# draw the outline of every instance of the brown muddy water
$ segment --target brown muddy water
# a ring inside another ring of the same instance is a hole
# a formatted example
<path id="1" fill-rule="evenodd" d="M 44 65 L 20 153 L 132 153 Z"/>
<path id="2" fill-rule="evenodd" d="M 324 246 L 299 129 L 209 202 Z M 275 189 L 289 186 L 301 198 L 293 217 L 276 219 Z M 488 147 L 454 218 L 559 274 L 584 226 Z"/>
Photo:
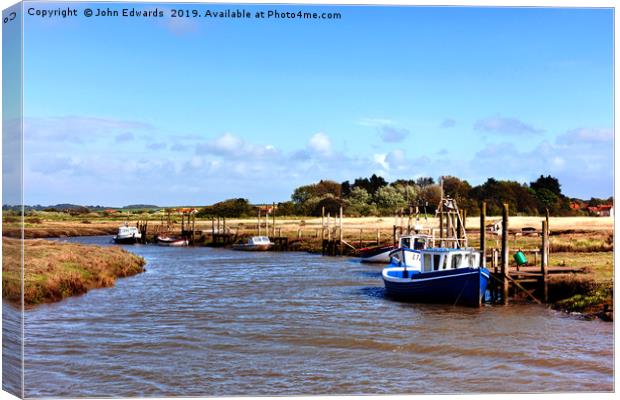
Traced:
<path id="1" fill-rule="evenodd" d="M 130 246 L 131 250 L 147 259 L 146 273 L 119 280 L 114 288 L 100 289 L 57 303 L 35 307 L 25 312 L 25 396 L 30 397 L 76 397 L 363 394 L 613 391 L 613 324 L 583 320 L 539 306 L 485 306 L 479 309 L 440 305 L 403 304 L 385 297 L 379 267 L 360 264 L 351 259 L 323 257 L 304 253 L 247 253 L 221 249 Z M 110 237 L 73 238 L 74 242 L 107 244 Z M 3 304 L 4 318 L 16 316 L 16 309 Z"/>

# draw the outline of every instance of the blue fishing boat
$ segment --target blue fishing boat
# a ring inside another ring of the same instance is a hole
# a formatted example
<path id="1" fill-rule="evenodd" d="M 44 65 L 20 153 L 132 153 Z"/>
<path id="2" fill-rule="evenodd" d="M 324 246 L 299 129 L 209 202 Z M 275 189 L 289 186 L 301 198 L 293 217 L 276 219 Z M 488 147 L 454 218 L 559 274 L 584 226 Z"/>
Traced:
<path id="1" fill-rule="evenodd" d="M 409 301 L 432 303 L 444 303 L 480 306 L 483 300 L 490 277 L 490 273 L 486 268 L 480 267 L 480 256 L 478 252 L 472 249 L 432 248 L 406 251 L 418 253 L 417 262 L 409 266 L 406 261 L 408 257 L 400 259 L 394 258 L 389 266 L 383 269 L 382 273 L 387 295 Z"/>

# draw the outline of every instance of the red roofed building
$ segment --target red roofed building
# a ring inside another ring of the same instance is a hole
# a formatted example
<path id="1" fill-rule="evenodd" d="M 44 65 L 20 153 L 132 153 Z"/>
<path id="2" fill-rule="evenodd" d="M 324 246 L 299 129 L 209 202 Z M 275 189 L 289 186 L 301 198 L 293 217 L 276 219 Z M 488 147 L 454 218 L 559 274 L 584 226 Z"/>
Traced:
<path id="1" fill-rule="evenodd" d="M 606 217 L 614 216 L 613 215 L 613 205 L 602 205 L 598 206 L 594 206 L 588 207 L 588 211 L 589 211 L 597 216 Z"/>

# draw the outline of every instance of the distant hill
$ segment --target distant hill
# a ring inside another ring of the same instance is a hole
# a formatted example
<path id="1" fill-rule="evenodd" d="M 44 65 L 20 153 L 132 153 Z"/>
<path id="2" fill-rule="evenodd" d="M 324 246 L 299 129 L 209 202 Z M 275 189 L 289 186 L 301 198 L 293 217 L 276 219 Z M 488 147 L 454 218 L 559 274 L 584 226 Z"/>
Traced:
<path id="1" fill-rule="evenodd" d="M 128 205 L 121 208 L 124 209 L 151 209 L 160 208 L 160 207 L 156 205 L 140 204 L 131 204 L 133 205 Z"/>

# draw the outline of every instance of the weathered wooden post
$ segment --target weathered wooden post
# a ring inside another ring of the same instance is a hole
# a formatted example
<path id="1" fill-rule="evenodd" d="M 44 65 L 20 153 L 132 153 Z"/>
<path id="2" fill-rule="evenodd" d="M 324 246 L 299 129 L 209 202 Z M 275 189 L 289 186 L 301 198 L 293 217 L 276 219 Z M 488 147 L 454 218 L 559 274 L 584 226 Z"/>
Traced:
<path id="1" fill-rule="evenodd" d="M 467 213 L 467 209 L 463 209 L 462 212 L 462 225 L 463 233 L 466 234 L 466 227 Z"/>
<path id="2" fill-rule="evenodd" d="M 397 230 L 398 216 L 396 211 L 395 213 L 393 229 L 392 242 L 394 245 L 396 242 L 396 234 Z"/>
<path id="3" fill-rule="evenodd" d="M 190 217 L 192 217 L 192 228 L 191 226 L 192 231 L 191 236 L 192 244 L 194 244 L 195 240 L 195 221 L 196 217 L 195 214 L 191 214 L 190 212 Z"/>
<path id="4" fill-rule="evenodd" d="M 322 209 L 321 224 L 321 240 L 323 243 L 324 239 L 324 233 L 325 225 L 324 221 L 325 217 L 325 208 L 323 205 Z"/>
<path id="5" fill-rule="evenodd" d="M 443 242 L 444 235 L 443 206 L 442 207 L 443 202 L 443 198 L 442 197 L 442 201 L 439 206 L 440 207 L 438 215 L 439 217 L 439 228 L 440 238 L 439 236 L 440 242 L 440 247 L 444 247 L 444 240 Z"/>
<path id="6" fill-rule="evenodd" d="M 481 263 L 481 267 L 486 267 L 486 202 L 480 202 L 480 241 Z"/>
<path id="7" fill-rule="evenodd" d="M 502 284 L 502 302 L 504 305 L 508 304 L 509 280 L 508 281 L 509 271 L 509 259 L 508 236 L 509 222 L 508 218 L 509 212 L 509 205 L 504 202 L 502 212 L 502 223 L 501 250 L 502 254 L 501 258 L 502 262 L 501 264 Z"/>
<path id="8" fill-rule="evenodd" d="M 339 212 L 339 254 L 342 255 L 343 253 L 343 208 L 341 205 Z"/>
<path id="9" fill-rule="evenodd" d="M 268 236 L 269 234 L 269 211 L 266 211 L 265 214 L 265 236 Z"/>
<path id="10" fill-rule="evenodd" d="M 413 211 L 411 205 L 409 208 L 408 222 L 407 227 L 407 234 L 410 235 L 412 230 L 412 213 Z"/>
<path id="11" fill-rule="evenodd" d="M 257 235 L 260 236 L 261 236 L 261 211 L 259 207 L 258 209 L 257 226 Z"/>
<path id="12" fill-rule="evenodd" d="M 548 247 L 548 223 L 546 220 L 542 222 L 542 238 L 541 261 L 542 287 L 543 297 L 543 301 L 548 302 L 548 287 L 547 283 L 548 271 L 548 253 L 546 250 Z"/>
<path id="13" fill-rule="evenodd" d="M 547 207 L 546 210 L 546 214 L 545 218 L 546 224 L 546 230 L 547 240 L 546 245 L 544 249 L 546 256 L 547 262 L 549 261 L 550 249 L 550 242 L 549 238 L 550 232 L 549 215 L 549 211 Z"/>
<path id="14" fill-rule="evenodd" d="M 276 236 L 276 213 L 275 202 L 273 202 L 272 205 L 272 228 L 273 236 Z"/>
<path id="15" fill-rule="evenodd" d="M 226 218 L 224 217 L 222 217 L 222 222 L 223 222 L 222 226 L 222 230 L 225 235 L 226 233 Z"/>
<path id="16" fill-rule="evenodd" d="M 327 233 L 328 237 L 327 238 L 329 242 L 332 239 L 331 234 L 331 216 L 329 212 L 327 214 Z"/>

